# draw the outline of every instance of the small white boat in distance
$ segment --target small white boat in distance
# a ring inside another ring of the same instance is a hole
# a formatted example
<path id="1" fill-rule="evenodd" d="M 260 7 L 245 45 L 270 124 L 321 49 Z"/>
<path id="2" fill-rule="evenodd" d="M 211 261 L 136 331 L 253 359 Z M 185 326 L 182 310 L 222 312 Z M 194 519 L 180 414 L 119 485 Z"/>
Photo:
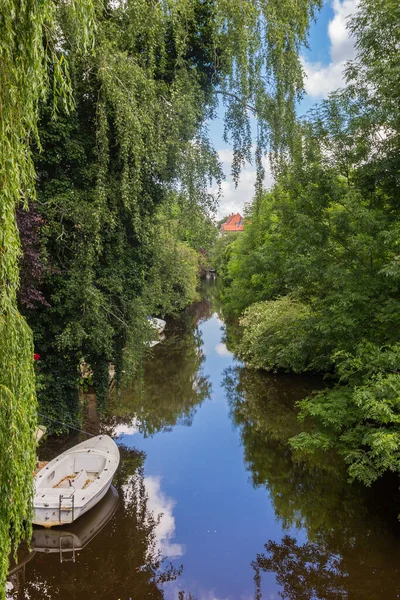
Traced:
<path id="1" fill-rule="evenodd" d="M 73 522 L 97 504 L 105 495 L 110 487 L 115 472 L 118 466 L 120 458 L 118 447 L 108 435 L 100 435 L 83 442 L 66 451 L 51 461 L 35 475 L 34 517 L 33 524 L 49 527 L 64 525 Z"/>
<path id="2" fill-rule="evenodd" d="M 162 334 L 166 326 L 166 321 L 162 319 L 151 317 L 146 317 L 149 322 L 152 328 L 156 330 L 159 335 Z"/>

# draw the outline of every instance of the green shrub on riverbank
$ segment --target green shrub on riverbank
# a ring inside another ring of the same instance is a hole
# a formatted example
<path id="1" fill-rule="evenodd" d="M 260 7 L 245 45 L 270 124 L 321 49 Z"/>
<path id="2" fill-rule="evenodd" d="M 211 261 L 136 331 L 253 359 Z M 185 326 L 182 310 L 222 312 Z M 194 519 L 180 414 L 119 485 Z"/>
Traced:
<path id="1" fill-rule="evenodd" d="M 309 357 L 304 345 L 306 337 L 303 325 L 309 314 L 309 308 L 293 300 L 287 296 L 274 301 L 269 301 L 253 304 L 245 312 L 239 323 L 243 328 L 243 337 L 239 346 L 239 353 L 246 361 L 249 366 L 273 371 L 279 369 L 292 370 L 296 372 L 307 370 L 308 366 L 307 361 Z"/>

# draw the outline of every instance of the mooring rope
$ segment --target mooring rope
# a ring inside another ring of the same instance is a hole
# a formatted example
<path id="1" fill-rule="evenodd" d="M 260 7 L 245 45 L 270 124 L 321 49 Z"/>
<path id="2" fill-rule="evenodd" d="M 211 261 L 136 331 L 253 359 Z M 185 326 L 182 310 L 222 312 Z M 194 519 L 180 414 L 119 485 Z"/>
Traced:
<path id="1" fill-rule="evenodd" d="M 96 437 L 97 436 L 88 432 L 75 427 L 67 424 L 61 421 L 57 420 L 42 413 L 38 412 L 37 414 L 54 422 L 62 425 L 79 432 L 83 433 L 92 437 Z"/>

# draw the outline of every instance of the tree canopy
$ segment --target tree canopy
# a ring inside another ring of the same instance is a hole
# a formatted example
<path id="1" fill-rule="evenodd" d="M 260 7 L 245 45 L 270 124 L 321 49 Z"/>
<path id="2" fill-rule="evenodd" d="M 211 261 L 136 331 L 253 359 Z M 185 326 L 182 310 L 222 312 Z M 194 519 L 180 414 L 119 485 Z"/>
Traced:
<path id="1" fill-rule="evenodd" d="M 295 147 L 271 190 L 257 196 L 248 214 L 244 233 L 234 244 L 223 266 L 225 310 L 241 316 L 243 336 L 238 349 L 250 365 L 268 370 L 321 371 L 331 375 L 330 387 L 300 402 L 301 417 L 313 416 L 315 429 L 298 434 L 292 441 L 294 448 L 311 451 L 336 449 L 347 462 L 349 476 L 369 485 L 387 470 L 398 472 L 400 467 L 399 390 L 399 272 L 398 268 L 399 136 L 398 104 L 400 89 L 398 75 L 399 30 L 397 26 L 400 14 L 398 4 L 388 0 L 378 5 L 370 0 L 362 0 L 350 24 L 357 48 L 357 58 L 346 68 L 346 86 L 318 105 L 299 122 Z"/>

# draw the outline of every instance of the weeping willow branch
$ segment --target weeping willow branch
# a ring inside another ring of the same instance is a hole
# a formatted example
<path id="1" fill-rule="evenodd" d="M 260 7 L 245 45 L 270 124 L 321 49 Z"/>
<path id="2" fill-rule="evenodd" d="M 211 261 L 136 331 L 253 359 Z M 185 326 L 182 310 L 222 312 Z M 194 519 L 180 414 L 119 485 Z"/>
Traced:
<path id="1" fill-rule="evenodd" d="M 246 109 L 250 110 L 253 114 L 257 115 L 257 110 L 254 106 L 250 105 L 242 98 L 238 96 L 238 95 L 231 92 L 220 90 L 215 90 L 214 93 L 229 97 L 235 100 L 236 101 Z"/>
<path id="2" fill-rule="evenodd" d="M 37 131 L 39 101 L 52 89 L 56 97 L 70 97 L 70 91 L 67 74 L 62 59 L 54 50 L 55 31 L 57 18 L 56 5 L 52 0 L 22 3 L 17 0 L 3 0 L 0 12 L 0 247 L 0 600 L 5 598 L 5 582 L 11 543 L 16 549 L 22 537 L 30 537 L 31 525 L 31 502 L 33 487 L 32 474 L 36 460 L 35 452 L 34 431 L 36 423 L 36 404 L 32 333 L 17 308 L 17 292 L 19 284 L 19 262 L 21 251 L 15 208 L 22 203 L 26 208 L 28 200 L 34 197 L 35 175 L 29 144 L 33 138 L 40 144 Z M 89 39 L 88 32 L 93 26 L 93 8 L 90 0 L 73 0 L 69 6 L 71 18 L 76 20 L 78 37 L 85 47 Z"/>

